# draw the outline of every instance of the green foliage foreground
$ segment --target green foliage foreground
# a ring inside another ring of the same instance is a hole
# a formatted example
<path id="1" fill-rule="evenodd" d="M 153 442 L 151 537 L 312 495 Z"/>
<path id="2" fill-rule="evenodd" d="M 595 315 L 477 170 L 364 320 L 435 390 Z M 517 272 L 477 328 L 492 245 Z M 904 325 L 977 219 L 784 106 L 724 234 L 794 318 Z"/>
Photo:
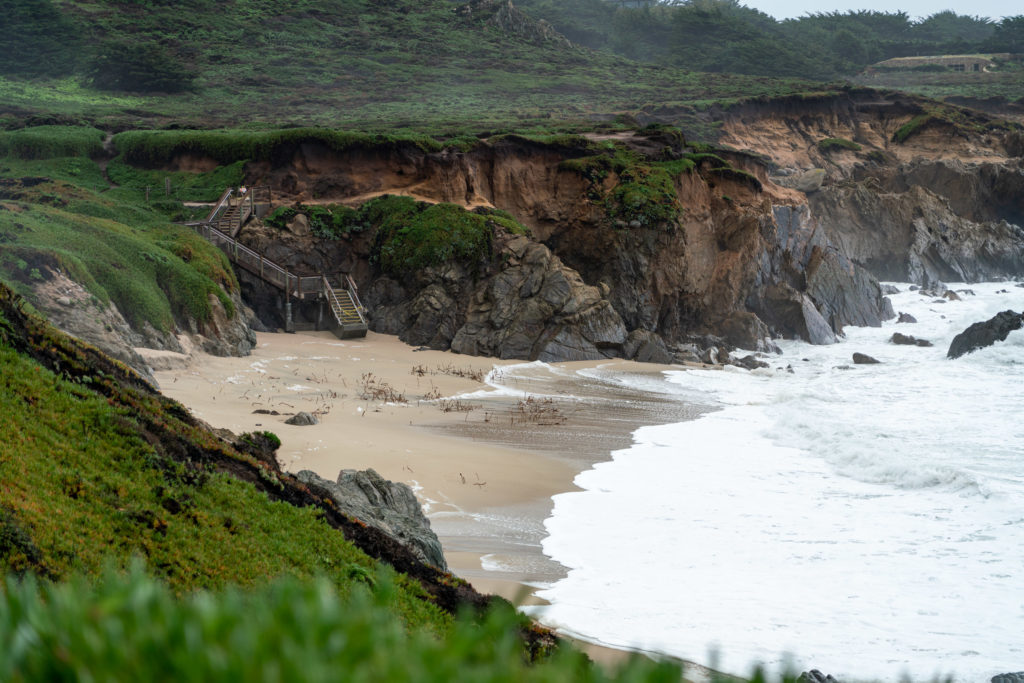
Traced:
<path id="1" fill-rule="evenodd" d="M 565 647 L 543 663 L 527 665 L 515 630 L 520 618 L 508 607 L 492 610 L 483 621 L 461 617 L 442 639 L 419 631 L 407 632 L 386 605 L 393 587 L 385 581 L 356 591 L 347 599 L 341 598 L 329 581 L 279 580 L 249 592 L 231 588 L 217 592 L 196 592 L 179 599 L 167 587 L 136 568 L 127 575 L 110 573 L 97 585 L 78 579 L 60 585 L 8 578 L 0 608 L 0 680 L 121 681 L 407 681 L 447 683 L 451 681 L 602 681 L 675 683 L 681 679 L 678 667 L 636 657 L 611 677 L 578 652 Z"/>

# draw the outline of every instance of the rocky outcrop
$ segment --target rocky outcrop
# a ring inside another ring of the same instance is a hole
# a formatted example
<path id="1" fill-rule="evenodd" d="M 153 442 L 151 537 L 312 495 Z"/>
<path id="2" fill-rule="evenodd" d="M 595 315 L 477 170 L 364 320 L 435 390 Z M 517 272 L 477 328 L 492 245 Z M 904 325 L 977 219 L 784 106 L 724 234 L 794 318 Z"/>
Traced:
<path id="1" fill-rule="evenodd" d="M 475 290 L 470 300 L 464 324 L 455 334 L 451 344 L 452 351 L 474 355 L 543 360 L 590 360 L 619 355 L 628 334 L 621 318 L 598 287 L 586 285 L 577 272 L 564 266 L 547 247 L 517 235 L 506 242 L 499 255 L 506 265 L 499 273 Z"/>
<path id="2" fill-rule="evenodd" d="M 248 354 L 257 341 L 246 319 L 254 314 L 244 303 L 237 291 L 230 296 L 237 314 L 230 318 L 220 300 L 211 294 L 209 300 L 211 315 L 208 320 L 200 322 L 190 318 L 178 321 L 179 330 L 161 332 L 147 323 L 132 327 L 114 303 L 102 304 L 80 284 L 72 280 L 60 268 L 42 266 L 40 278 L 30 283 L 32 301 L 51 323 L 63 331 L 96 346 L 105 353 L 131 367 L 156 387 L 151 358 L 157 359 L 158 368 L 165 355 L 168 363 L 184 362 L 195 346 L 206 353 L 223 356 Z M 139 349 L 154 350 L 165 354 L 140 353 Z"/>
<path id="3" fill-rule="evenodd" d="M 461 5 L 454 10 L 457 15 L 468 20 L 483 20 L 486 24 L 497 28 L 506 34 L 514 36 L 536 43 L 552 43 L 567 48 L 573 47 L 571 42 L 546 21 L 534 19 L 516 8 L 510 0 L 472 0 L 468 4 Z"/>
<path id="4" fill-rule="evenodd" d="M 910 335 L 905 335 L 898 332 L 892 335 L 890 342 L 896 345 L 910 345 L 922 347 L 929 347 L 933 346 L 932 342 L 924 339 L 920 339 Z"/>
<path id="5" fill-rule="evenodd" d="M 948 358 L 955 359 L 979 349 L 987 347 L 1006 339 L 1010 333 L 1024 327 L 1024 314 L 1008 310 L 999 313 L 987 321 L 975 323 L 954 337 L 947 353 Z"/>
<path id="6" fill-rule="evenodd" d="M 1010 673 L 997 674 L 990 679 L 992 683 L 1024 683 L 1024 672 L 1014 672 Z"/>
<path id="7" fill-rule="evenodd" d="M 756 285 L 747 302 L 775 333 L 794 334 L 814 344 L 831 344 L 846 325 L 876 326 L 895 315 L 877 280 L 859 266 L 852 262 L 830 241 L 819 220 L 815 218 L 807 207 L 775 206 L 774 211 L 775 248 L 765 248 L 757 276 Z"/>
<path id="8" fill-rule="evenodd" d="M 315 494 L 330 498 L 341 512 L 381 531 L 405 545 L 419 560 L 442 570 L 447 568 L 440 543 L 410 487 L 404 484 L 385 480 L 373 468 L 364 471 L 342 470 L 334 483 L 308 470 L 300 471 L 295 477 Z"/>
<path id="9" fill-rule="evenodd" d="M 1011 276 L 1024 271 L 1024 228 L 1003 219 L 977 221 L 956 212 L 948 198 L 924 186 L 915 184 L 900 192 L 881 191 L 867 182 L 845 186 L 828 188 L 816 194 L 809 200 L 816 213 L 820 215 L 831 240 L 851 259 L 859 263 L 881 279 L 916 282 L 922 284 L 932 280 L 973 282 Z"/>
<path id="10" fill-rule="evenodd" d="M 819 670 L 815 669 L 811 669 L 813 670 L 802 672 L 797 679 L 797 683 L 839 683 L 839 681 L 830 674 L 825 674 Z"/>
<path id="11" fill-rule="evenodd" d="M 785 106 L 807 108 L 809 117 L 786 127 L 752 105 L 737 111 L 748 137 L 730 120 L 724 130 L 735 143 L 757 141 L 779 169 L 753 155 L 721 151 L 735 167 L 730 174 L 715 173 L 701 165 L 672 179 L 678 211 L 670 218 L 622 220 L 608 204 L 614 190 L 633 181 L 611 165 L 594 175 L 572 160 L 595 153 L 595 147 L 568 136 L 549 143 L 509 136 L 478 144 L 468 151 L 429 152 L 399 143 L 335 151 L 314 143 L 298 145 L 272 165 L 265 161 L 247 166 L 248 182 L 272 184 L 277 194 L 357 205 L 386 191 L 425 200 L 504 209 L 533 231 L 531 236 L 495 235 L 487 263 L 448 263 L 413 273 L 384 273 L 372 263 L 372 230 L 331 241 L 284 231 L 247 228 L 241 238 L 295 273 L 350 273 L 371 313 L 371 329 L 400 335 L 408 343 L 496 356 L 558 360 L 611 356 L 666 358 L 665 352 L 692 335 L 715 335 L 729 346 L 770 351 L 772 336 L 799 337 L 815 343 L 832 343 L 847 325 L 876 325 L 895 315 L 876 277 L 932 282 L 1024 273 L 1024 237 L 1014 223 L 1016 177 L 999 141 L 977 137 L 940 149 L 926 133 L 894 149 L 893 132 L 918 109 L 913 98 L 857 92 L 850 102 L 788 102 Z M 685 154 L 679 138 L 658 141 L 639 133 L 616 136 L 616 141 L 656 162 Z M 988 174 L 1001 189 L 988 194 L 999 210 L 988 211 L 962 197 L 974 187 L 968 180 Z M 809 140 L 845 136 L 864 148 L 823 156 Z M 798 176 L 808 169 L 822 169 L 806 192 L 779 186 L 772 179 Z M 247 297 L 263 298 L 261 314 L 272 308 L 273 294 L 247 282 Z M 912 155 L 927 152 L 943 162 L 929 166 Z M 954 160 L 958 152 L 973 165 Z"/>

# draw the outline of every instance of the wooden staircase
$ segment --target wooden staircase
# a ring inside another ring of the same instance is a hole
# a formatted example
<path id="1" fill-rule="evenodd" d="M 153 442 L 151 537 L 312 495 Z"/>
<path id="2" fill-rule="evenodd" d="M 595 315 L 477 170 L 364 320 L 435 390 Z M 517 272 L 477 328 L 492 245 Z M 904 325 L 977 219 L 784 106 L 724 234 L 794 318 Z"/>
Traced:
<path id="1" fill-rule="evenodd" d="M 253 213 L 252 193 L 240 201 L 232 202 L 233 189 L 228 189 L 206 220 L 186 224 L 224 252 L 235 266 L 251 273 L 285 293 L 286 331 L 294 331 L 295 327 L 291 316 L 292 299 L 305 300 L 313 298 L 329 309 L 329 328 L 340 338 L 364 337 L 369 329 L 364 309 L 359 300 L 355 281 L 347 274 L 343 276 L 345 281 L 341 287 L 334 287 L 325 275 L 301 276 L 294 274 L 237 241 L 235 237 L 242 226 Z"/>
<path id="2" fill-rule="evenodd" d="M 331 287 L 328 281 L 324 279 L 325 289 L 335 325 L 333 329 L 336 335 L 341 338 L 360 337 L 365 336 L 368 327 L 367 322 L 363 314 L 363 308 L 354 289 L 354 284 L 349 276 L 345 276 L 349 282 L 349 287 L 337 288 Z"/>

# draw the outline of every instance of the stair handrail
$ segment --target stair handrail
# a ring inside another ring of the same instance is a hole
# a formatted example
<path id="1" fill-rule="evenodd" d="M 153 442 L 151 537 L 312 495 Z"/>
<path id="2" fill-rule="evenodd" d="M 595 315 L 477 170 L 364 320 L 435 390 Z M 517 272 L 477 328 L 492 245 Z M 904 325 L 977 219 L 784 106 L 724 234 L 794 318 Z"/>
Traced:
<path id="1" fill-rule="evenodd" d="M 355 311 L 360 321 L 364 326 L 369 324 L 364 314 L 364 310 L 353 289 L 347 289 L 352 303 L 355 307 Z M 337 304 L 340 309 L 341 307 L 333 288 L 325 276 L 323 276 L 323 283 L 324 289 L 328 292 L 329 302 L 332 301 Z M 346 275 L 350 284 L 354 286 L 354 283 L 349 276 Z"/>
<path id="2" fill-rule="evenodd" d="M 217 216 L 227 205 L 234 190 L 229 187 L 224 192 L 204 222 L 210 223 L 214 222 Z"/>
<path id="3" fill-rule="evenodd" d="M 324 294 L 328 300 L 329 307 L 331 308 L 332 315 L 339 325 L 343 324 L 343 322 L 336 311 L 341 308 L 341 306 L 334 291 L 326 277 L 322 275 L 321 277 Z"/>
<path id="4" fill-rule="evenodd" d="M 348 290 L 352 298 L 361 319 L 365 323 L 366 321 L 363 315 L 365 309 L 361 303 L 357 292 L 358 288 L 351 275 L 347 274 L 345 276 L 348 286 Z"/>

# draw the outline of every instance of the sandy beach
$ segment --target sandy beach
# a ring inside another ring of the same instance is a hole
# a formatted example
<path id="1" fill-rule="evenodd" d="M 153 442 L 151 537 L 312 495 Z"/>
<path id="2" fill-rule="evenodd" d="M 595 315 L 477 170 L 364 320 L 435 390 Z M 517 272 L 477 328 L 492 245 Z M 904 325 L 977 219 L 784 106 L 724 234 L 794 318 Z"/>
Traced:
<path id="1" fill-rule="evenodd" d="M 592 361 L 546 365 L 463 356 L 446 352 L 414 349 L 391 336 L 369 333 L 365 339 L 339 340 L 327 332 L 259 333 L 253 354 L 244 358 L 165 354 L 151 357 L 162 390 L 212 426 L 236 431 L 273 430 L 283 441 L 278 456 L 284 470 L 308 469 L 333 480 L 341 469 L 376 469 L 384 478 L 407 483 L 415 489 L 444 547 L 450 569 L 482 590 L 522 603 L 535 602 L 530 589 L 563 577 L 565 569 L 542 554 L 540 544 L 555 494 L 573 490 L 576 474 L 631 443 L 631 434 L 638 426 L 691 419 L 705 411 L 615 381 L 625 375 L 657 377 L 665 367 L 621 361 Z M 299 410 L 316 414 L 320 424 L 294 427 L 284 421 Z M 609 654 L 598 649 L 594 658 L 607 659 Z M 490 386 L 483 379 L 494 369 L 495 373 Z"/>

